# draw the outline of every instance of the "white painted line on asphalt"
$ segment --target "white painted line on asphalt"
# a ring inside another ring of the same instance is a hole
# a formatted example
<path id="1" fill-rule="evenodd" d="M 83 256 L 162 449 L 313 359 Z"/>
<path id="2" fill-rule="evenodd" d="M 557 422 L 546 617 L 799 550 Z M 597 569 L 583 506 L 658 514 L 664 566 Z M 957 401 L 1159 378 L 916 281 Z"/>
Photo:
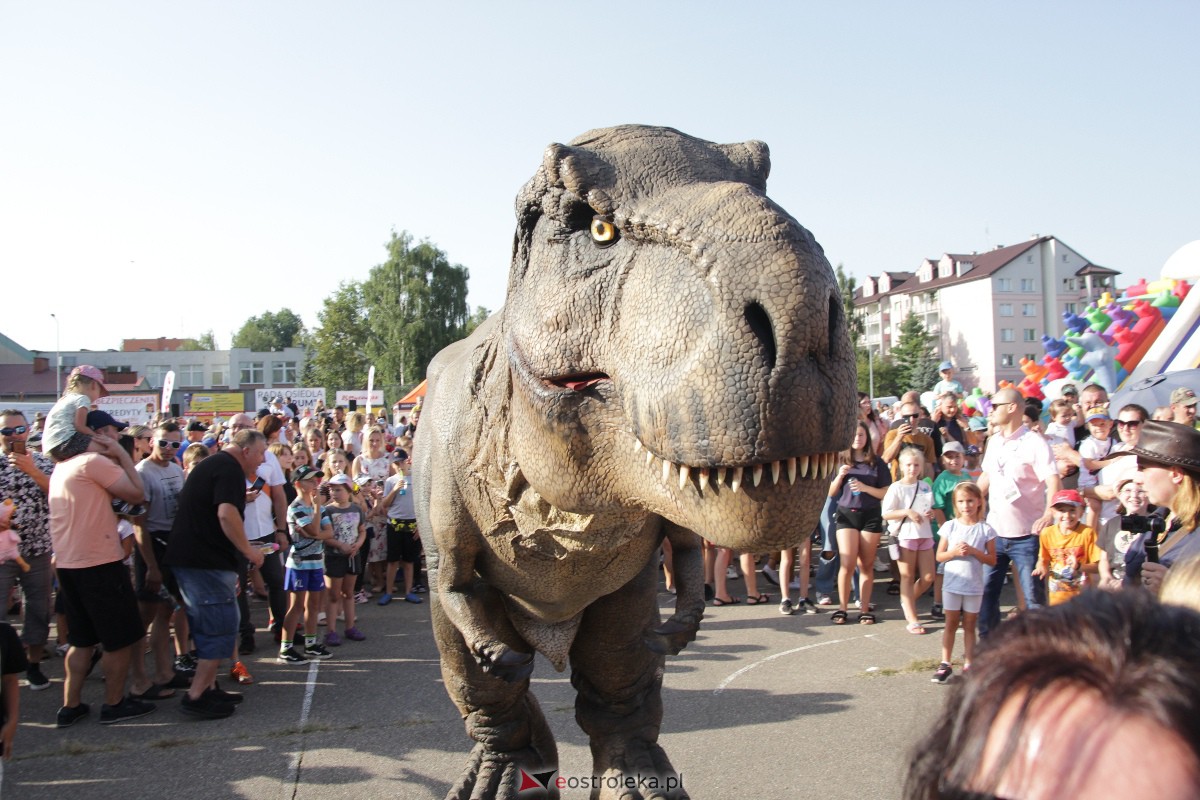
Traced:
<path id="1" fill-rule="evenodd" d="M 847 642 L 863 638 L 873 638 L 876 634 L 864 634 L 860 636 L 820 642 L 802 646 L 773 654 L 739 669 L 723 680 L 713 691 L 713 695 L 719 695 L 737 678 L 761 665 L 782 657 L 804 651 L 824 646 Z"/>
<path id="2" fill-rule="evenodd" d="M 293 754 L 289 763 L 287 775 L 284 782 L 286 796 L 290 798 L 295 796 L 299 772 L 304 750 L 304 730 L 310 713 L 316 686 L 316 682 L 319 671 L 320 659 L 310 660 L 304 698 L 302 704 L 299 725 L 300 732 L 299 747 Z"/>

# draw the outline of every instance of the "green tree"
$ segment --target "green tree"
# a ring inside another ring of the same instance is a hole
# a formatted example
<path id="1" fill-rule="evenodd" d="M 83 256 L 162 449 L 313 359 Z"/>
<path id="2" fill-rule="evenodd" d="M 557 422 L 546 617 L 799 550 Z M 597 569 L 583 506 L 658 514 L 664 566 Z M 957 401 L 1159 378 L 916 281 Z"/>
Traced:
<path id="1" fill-rule="evenodd" d="M 843 310 L 851 340 L 852 347 L 857 351 L 865 331 L 865 327 L 862 317 L 857 313 L 854 303 L 854 296 L 857 286 L 857 281 L 853 276 L 846 273 L 843 264 L 839 262 L 835 271 L 835 275 L 839 289 Z"/>
<path id="2" fill-rule="evenodd" d="M 306 361 L 301 381 L 308 386 L 324 386 L 331 392 L 340 389 L 365 387 L 368 363 L 364 350 L 367 338 L 367 321 L 362 309 L 362 292 L 360 283 L 351 281 L 341 283 L 336 291 L 325 299 L 318 317 L 318 327 L 302 341 L 306 349 Z"/>
<path id="3" fill-rule="evenodd" d="M 267 312 L 247 320 L 233 337 L 232 347 L 267 352 L 299 345 L 305 332 L 305 327 L 301 318 L 294 312 L 286 307 L 277 312 Z"/>
<path id="4" fill-rule="evenodd" d="M 468 319 L 465 331 L 465 335 L 469 335 L 490 316 L 492 312 L 488 309 L 482 306 L 477 306 L 475 310 Z"/>
<path id="5" fill-rule="evenodd" d="M 897 368 L 897 378 L 903 390 L 914 390 L 922 392 L 932 389 L 937 380 L 937 361 L 934 352 L 934 339 L 917 315 L 911 313 L 902 322 L 899 329 L 900 334 L 896 346 L 892 348 L 890 355 Z"/>
<path id="6" fill-rule="evenodd" d="M 874 397 L 883 397 L 891 395 L 899 396 L 902 392 L 897 366 L 889 356 L 875 356 L 869 363 L 866 348 L 860 348 L 856 353 L 858 376 L 858 390 L 870 393 L 873 376 Z"/>
<path id="7" fill-rule="evenodd" d="M 397 388 L 423 381 L 430 360 L 441 349 L 466 335 L 469 317 L 466 299 L 469 274 L 466 268 L 449 262 L 444 252 L 425 239 L 414 246 L 410 233 L 393 231 L 387 246 L 388 259 L 374 268 L 362 286 L 362 302 L 367 318 L 365 351 L 370 363 L 377 368 L 376 386 Z"/>
<path id="8" fill-rule="evenodd" d="M 179 350 L 187 351 L 215 351 L 217 348 L 213 331 L 210 329 L 198 338 L 191 338 L 185 339 Z"/>

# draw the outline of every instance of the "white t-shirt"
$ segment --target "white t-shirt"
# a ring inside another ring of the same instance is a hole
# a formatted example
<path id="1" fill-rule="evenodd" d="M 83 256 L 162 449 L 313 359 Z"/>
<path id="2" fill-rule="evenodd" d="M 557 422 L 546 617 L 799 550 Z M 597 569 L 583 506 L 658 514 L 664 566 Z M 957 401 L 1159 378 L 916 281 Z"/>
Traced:
<path id="1" fill-rule="evenodd" d="M 86 410 L 90 408 L 92 400 L 86 395 L 73 393 L 63 394 L 48 414 L 44 424 L 42 442 L 43 452 L 47 453 L 54 448 L 65 443 L 78 431 L 75 426 L 75 416 L 77 409 L 82 408 Z"/>
<path id="2" fill-rule="evenodd" d="M 1081 442 L 1078 449 L 1081 457 L 1086 459 L 1099 460 L 1105 459 L 1113 453 L 1118 451 L 1117 443 L 1112 439 L 1099 440 L 1094 437 L 1090 437 Z M 1085 467 L 1081 465 L 1078 484 L 1080 488 L 1097 486 L 1098 481 L 1098 474 L 1090 471 Z"/>
<path id="3" fill-rule="evenodd" d="M 929 520 L 924 517 L 933 507 L 933 489 L 928 483 L 919 480 L 912 484 L 905 484 L 899 481 L 891 483 L 881 505 L 881 512 L 912 509 L 922 514 L 924 519 L 919 525 L 907 518 L 900 520 L 889 520 L 889 531 L 901 539 L 931 539 L 933 535 Z"/>
<path id="4" fill-rule="evenodd" d="M 944 563 L 943 592 L 951 592 L 962 595 L 982 595 L 984 591 L 984 564 L 972 555 L 953 559 Z M 954 518 L 939 529 L 939 534 L 949 548 L 961 541 L 978 550 L 986 550 L 986 543 L 997 538 L 996 531 L 984 521 L 967 526 Z"/>
<path id="5" fill-rule="evenodd" d="M 267 450 L 264 462 L 257 468 L 257 473 L 266 483 L 262 492 L 252 505 L 247 506 L 245 514 L 245 531 L 248 540 L 260 539 L 274 535 L 276 527 L 273 513 L 272 492 L 283 492 L 282 487 L 286 480 L 277 456 Z M 280 521 L 280 527 L 286 527 L 286 519 Z M 247 480 L 247 489 L 252 484 Z"/>
<path id="6" fill-rule="evenodd" d="M 1074 449 L 1076 446 L 1075 427 L 1071 426 L 1064 426 L 1055 422 L 1049 422 L 1045 427 L 1044 434 L 1046 439 L 1053 445 L 1059 443 L 1060 440 L 1068 444 Z"/>

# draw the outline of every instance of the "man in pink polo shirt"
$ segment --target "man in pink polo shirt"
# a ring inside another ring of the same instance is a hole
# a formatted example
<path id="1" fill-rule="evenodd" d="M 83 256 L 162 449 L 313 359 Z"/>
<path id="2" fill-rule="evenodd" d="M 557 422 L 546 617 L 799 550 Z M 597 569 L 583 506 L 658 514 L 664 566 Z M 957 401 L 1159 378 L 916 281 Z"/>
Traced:
<path id="1" fill-rule="evenodd" d="M 989 419 L 995 432 L 988 441 L 979 484 L 987 497 L 988 512 L 987 521 L 997 532 L 995 565 L 985 567 L 985 589 L 979 619 L 979 629 L 981 637 L 1000 624 L 999 598 L 1010 564 L 1014 565 L 1029 609 L 1045 604 L 1043 583 L 1033 577 L 1039 550 L 1039 532 L 1051 522 L 1052 499 L 1061 486 L 1052 451 L 1047 441 L 1024 425 L 1024 398 L 1015 389 L 1005 388 L 994 394 Z"/>
<path id="2" fill-rule="evenodd" d="M 112 506 L 113 497 L 136 505 L 145 499 L 142 481 L 129 454 L 113 438 L 97 437 L 93 440 L 102 446 L 103 452 L 87 452 L 60 463 L 51 475 L 48 494 L 50 534 L 54 548 L 60 591 L 69 627 L 63 707 L 58 711 L 57 727 L 68 727 L 88 715 L 90 707 L 80 699 L 96 644 L 104 647 L 105 700 L 99 720 L 106 725 L 146 715 L 154 710 L 154 705 L 125 696 L 125 684 L 135 646 L 145 635 L 117 527 L 118 521 Z"/>

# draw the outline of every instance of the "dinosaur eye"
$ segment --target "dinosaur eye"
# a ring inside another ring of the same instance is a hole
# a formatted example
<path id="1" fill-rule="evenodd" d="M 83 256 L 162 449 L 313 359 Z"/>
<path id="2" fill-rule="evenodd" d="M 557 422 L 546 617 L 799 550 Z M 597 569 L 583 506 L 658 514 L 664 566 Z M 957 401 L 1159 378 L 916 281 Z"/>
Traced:
<path id="1" fill-rule="evenodd" d="M 590 230 L 593 241 L 599 245 L 605 246 L 613 244 L 617 239 L 617 230 L 610 217 L 606 216 L 598 215 L 591 220 Z"/>

